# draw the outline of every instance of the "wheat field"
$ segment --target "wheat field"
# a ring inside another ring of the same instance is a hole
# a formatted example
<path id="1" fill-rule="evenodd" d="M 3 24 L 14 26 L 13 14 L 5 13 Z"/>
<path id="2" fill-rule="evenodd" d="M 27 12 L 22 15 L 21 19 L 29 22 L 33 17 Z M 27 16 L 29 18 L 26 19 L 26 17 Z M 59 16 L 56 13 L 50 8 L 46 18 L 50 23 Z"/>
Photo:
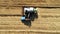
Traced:
<path id="1" fill-rule="evenodd" d="M 60 0 L 0 0 L 0 34 L 60 34 L 60 7 L 59 9 L 60 5 Z M 37 7 L 37 10 L 38 18 L 33 21 L 32 21 L 28 23 L 29 22 L 23 23 L 21 20 L 21 18 L 23 14 L 23 7 L 26 6 L 30 7 L 28 6 Z"/>

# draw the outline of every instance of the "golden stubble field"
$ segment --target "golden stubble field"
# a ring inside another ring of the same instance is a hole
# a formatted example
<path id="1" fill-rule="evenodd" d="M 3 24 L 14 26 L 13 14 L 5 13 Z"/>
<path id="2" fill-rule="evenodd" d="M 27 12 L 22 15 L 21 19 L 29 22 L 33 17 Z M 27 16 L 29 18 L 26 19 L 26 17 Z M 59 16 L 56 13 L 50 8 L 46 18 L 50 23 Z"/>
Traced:
<path id="1" fill-rule="evenodd" d="M 26 33 L 26 34 L 30 33 L 30 34 L 33 34 L 34 33 L 34 34 L 40 34 L 41 33 L 41 34 L 48 34 L 49 33 L 49 34 L 57 34 L 58 33 L 58 34 L 60 33 L 60 8 L 38 8 L 37 13 L 38 13 L 38 19 L 35 19 L 35 21 L 32 21 L 31 23 L 25 24 L 25 23 L 21 22 L 22 8 L 18 8 L 16 9 L 16 8 L 13 8 L 13 9 L 10 8 L 10 9 L 5 9 L 5 8 L 0 9 L 0 13 L 1 15 L 0 15 L 0 31 L 1 31 L 1 34 L 5 34 L 6 32 L 8 34 L 10 33 L 10 34 L 20 34 L 21 33 L 22 34 Z M 19 9 L 21 9 L 20 11 Z M 17 10 L 18 10 L 18 11 Z M 14 11 L 15 11 L 15 12 Z M 17 12 L 16 12 L 17 11 Z M 27 22 L 26 22 L 27 23 Z M 30 26 L 30 27 L 29 26 Z"/>
<path id="2" fill-rule="evenodd" d="M 0 34 L 60 34 L 60 8 L 59 7 L 60 7 L 60 0 L 0 0 Z M 23 13 L 22 12 L 23 12 L 23 6 L 33 6 L 38 8 L 37 13 L 38 13 L 38 19 L 35 19 L 35 20 L 28 23 L 28 22 L 24 23 L 21 21 L 21 18 Z M 52 8 L 41 8 L 41 7 L 52 7 Z M 56 8 L 54 8 L 55 6 Z M 39 7 L 40 7 L 40 8 Z"/>
<path id="3" fill-rule="evenodd" d="M 7 6 L 5 7 L 14 6 L 29 6 L 42 7 L 60 7 L 60 0 L 0 0 L 0 6 Z"/>

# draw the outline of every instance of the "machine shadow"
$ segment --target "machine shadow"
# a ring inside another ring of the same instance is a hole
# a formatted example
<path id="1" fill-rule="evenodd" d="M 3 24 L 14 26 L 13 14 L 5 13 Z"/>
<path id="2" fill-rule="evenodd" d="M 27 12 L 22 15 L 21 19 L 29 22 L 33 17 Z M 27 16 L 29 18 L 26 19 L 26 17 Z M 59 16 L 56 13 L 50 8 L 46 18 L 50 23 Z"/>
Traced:
<path id="1" fill-rule="evenodd" d="M 24 23 L 24 25 L 31 27 L 32 25 L 32 21 L 33 21 L 38 18 L 38 13 L 37 12 L 32 14 L 31 14 L 29 19 L 31 20 L 21 20 L 22 23 Z M 26 17 L 26 16 L 25 15 L 25 17 Z"/>
<path id="2" fill-rule="evenodd" d="M 30 20 L 33 21 L 38 18 L 38 13 L 37 12 L 33 14 L 31 14 Z"/>
<path id="3" fill-rule="evenodd" d="M 31 27 L 31 20 L 22 20 L 22 23 L 24 23 L 24 25 Z"/>

